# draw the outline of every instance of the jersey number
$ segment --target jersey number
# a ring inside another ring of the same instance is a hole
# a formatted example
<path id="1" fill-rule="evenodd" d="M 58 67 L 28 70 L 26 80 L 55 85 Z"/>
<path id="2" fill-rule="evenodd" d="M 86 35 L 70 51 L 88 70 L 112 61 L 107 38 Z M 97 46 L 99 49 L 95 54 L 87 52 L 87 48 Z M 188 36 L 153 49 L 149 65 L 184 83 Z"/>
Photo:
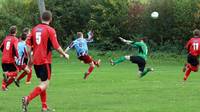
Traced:
<path id="1" fill-rule="evenodd" d="M 36 32 L 36 43 L 39 45 L 41 42 L 41 32 Z"/>
<path id="2" fill-rule="evenodd" d="M 6 44 L 6 50 L 9 50 L 10 48 L 10 46 L 11 42 L 9 40 Z"/>
<path id="3" fill-rule="evenodd" d="M 199 43 L 193 43 L 193 48 L 194 50 L 198 50 L 199 48 Z"/>
<path id="4" fill-rule="evenodd" d="M 82 43 L 79 43 L 79 47 L 82 48 Z"/>

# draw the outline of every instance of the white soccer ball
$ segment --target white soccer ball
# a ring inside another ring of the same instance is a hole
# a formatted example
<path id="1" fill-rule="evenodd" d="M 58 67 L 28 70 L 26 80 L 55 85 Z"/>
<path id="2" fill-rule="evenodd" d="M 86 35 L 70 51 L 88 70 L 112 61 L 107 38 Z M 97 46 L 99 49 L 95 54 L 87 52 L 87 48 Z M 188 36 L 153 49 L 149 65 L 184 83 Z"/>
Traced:
<path id="1" fill-rule="evenodd" d="M 151 17 L 154 19 L 157 19 L 159 17 L 159 13 L 155 11 L 151 13 Z"/>

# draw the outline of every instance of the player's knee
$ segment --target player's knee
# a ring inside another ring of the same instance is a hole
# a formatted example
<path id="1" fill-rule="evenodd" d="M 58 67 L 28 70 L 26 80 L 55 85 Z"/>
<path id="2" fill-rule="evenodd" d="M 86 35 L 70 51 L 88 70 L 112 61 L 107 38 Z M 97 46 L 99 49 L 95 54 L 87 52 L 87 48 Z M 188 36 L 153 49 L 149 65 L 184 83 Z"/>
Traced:
<path id="1" fill-rule="evenodd" d="M 91 67 L 95 67 L 95 66 L 94 62 L 91 62 L 90 65 Z"/>
<path id="2" fill-rule="evenodd" d="M 46 81 L 42 81 L 39 86 L 42 90 L 46 90 L 47 89 L 49 85 L 49 81 L 48 80 Z"/>

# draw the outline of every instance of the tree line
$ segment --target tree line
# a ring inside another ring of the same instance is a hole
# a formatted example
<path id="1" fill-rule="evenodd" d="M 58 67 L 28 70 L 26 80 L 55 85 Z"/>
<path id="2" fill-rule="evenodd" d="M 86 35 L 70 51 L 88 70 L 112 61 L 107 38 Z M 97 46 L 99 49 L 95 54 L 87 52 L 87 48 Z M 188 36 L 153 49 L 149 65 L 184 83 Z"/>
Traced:
<path id="1" fill-rule="evenodd" d="M 180 53 L 184 49 L 184 45 L 187 40 L 192 36 L 192 31 L 197 28 L 199 28 L 200 18 L 200 0 L 45 0 L 46 9 L 53 11 L 53 21 L 51 25 L 57 30 L 58 39 L 61 45 L 66 46 L 75 38 L 76 32 L 81 31 L 85 33 L 90 30 L 94 30 L 95 34 L 95 41 L 91 46 L 101 50 L 111 50 L 126 49 L 117 37 L 121 36 L 122 37 L 133 40 L 144 36 L 148 37 L 148 43 L 151 50 L 156 51 L 167 51 Z M 18 25 L 18 35 L 20 35 L 20 31 L 25 27 L 32 27 L 40 22 L 38 6 L 37 5 L 37 0 L 0 0 L 1 4 L 0 5 L 0 39 L 2 40 L 8 32 L 8 28 L 12 25 Z M 149 15 L 154 11 L 159 12 L 159 18 L 154 19 Z"/>

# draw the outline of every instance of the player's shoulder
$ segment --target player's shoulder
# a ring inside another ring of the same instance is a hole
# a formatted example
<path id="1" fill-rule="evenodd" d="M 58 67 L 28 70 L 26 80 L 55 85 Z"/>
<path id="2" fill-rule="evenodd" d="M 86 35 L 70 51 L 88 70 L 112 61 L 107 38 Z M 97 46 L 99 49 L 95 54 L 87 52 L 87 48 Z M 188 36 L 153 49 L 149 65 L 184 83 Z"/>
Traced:
<path id="1" fill-rule="evenodd" d="M 55 31 L 56 30 L 52 27 L 48 25 L 44 25 L 44 26 L 49 32 L 54 33 Z"/>
<path id="2" fill-rule="evenodd" d="M 51 31 L 55 31 L 56 30 L 52 27 L 46 24 L 40 24 L 36 25 L 33 29 L 38 29 L 39 28 L 43 29 L 47 29 Z"/>

